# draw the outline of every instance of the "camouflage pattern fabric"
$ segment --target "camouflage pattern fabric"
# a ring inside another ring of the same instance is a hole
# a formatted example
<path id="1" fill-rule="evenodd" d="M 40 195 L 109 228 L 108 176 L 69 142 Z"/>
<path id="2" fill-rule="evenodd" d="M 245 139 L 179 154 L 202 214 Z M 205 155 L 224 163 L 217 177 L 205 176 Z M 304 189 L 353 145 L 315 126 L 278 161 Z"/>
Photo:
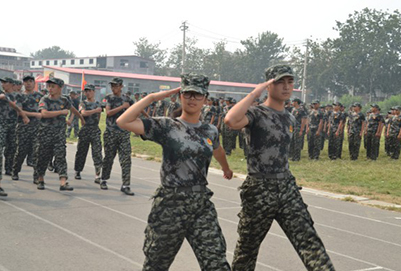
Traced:
<path id="1" fill-rule="evenodd" d="M 349 115 L 348 128 L 349 126 L 348 133 L 348 139 L 349 147 L 350 159 L 353 160 L 357 160 L 359 155 L 360 148 L 361 142 L 361 138 L 360 134 L 361 132 L 362 126 L 365 120 L 365 117 L 363 113 L 359 113 L 353 112 L 353 113 Z"/>
<path id="2" fill-rule="evenodd" d="M 58 111 L 71 108 L 71 100 L 67 97 L 62 95 L 57 99 L 53 99 L 49 96 L 51 95 L 47 95 L 42 97 L 39 103 L 39 111 L 43 110 L 44 109 L 50 111 Z M 59 115 L 59 116 L 52 118 L 41 118 L 40 120 L 41 126 L 45 127 L 62 128 L 65 130 L 66 126 L 66 115 Z"/>
<path id="3" fill-rule="evenodd" d="M 66 134 L 67 138 L 69 138 L 71 134 L 73 128 L 74 130 L 74 136 L 75 138 L 78 137 L 79 131 L 79 119 L 75 114 L 71 123 L 72 124 L 67 126 L 67 130 Z"/>
<path id="4" fill-rule="evenodd" d="M 380 124 L 384 122 L 384 117 L 379 114 L 372 114 L 374 113 L 370 114 L 367 120 L 367 133 L 366 138 L 367 142 L 366 144 L 367 154 L 367 158 L 372 160 L 376 160 L 379 155 L 380 141 L 380 137 L 375 137 L 378 128 Z"/>
<path id="5" fill-rule="evenodd" d="M 57 166 L 59 178 L 68 178 L 67 172 L 66 151 L 66 144 L 65 127 L 57 127 L 40 125 L 39 129 L 38 136 L 36 148 L 37 156 L 41 159 L 36 159 L 36 168 L 38 176 L 45 176 L 46 171 L 49 163 L 54 155 L 55 159 L 55 163 Z"/>
<path id="6" fill-rule="evenodd" d="M 91 145 L 92 154 L 92 158 L 94 163 L 96 175 L 100 175 L 101 170 L 102 166 L 102 153 L 101 136 L 101 132 L 98 126 L 93 126 L 95 125 L 89 126 L 85 125 L 79 132 L 79 137 L 77 147 L 77 151 L 75 157 L 74 170 L 79 172 L 83 171 L 85 164 L 89 147 Z"/>
<path id="7" fill-rule="evenodd" d="M 133 100 L 125 95 L 117 96 L 113 94 L 109 94 L 105 96 L 106 104 L 106 105 L 110 107 L 110 109 L 113 109 L 119 107 L 125 103 L 127 101 L 130 105 L 134 104 Z M 116 121 L 120 115 L 121 116 L 126 110 L 125 108 L 114 115 L 112 116 L 107 116 L 106 119 L 106 129 L 112 131 L 123 131 L 116 123 Z"/>
<path id="8" fill-rule="evenodd" d="M 5 152 L 6 147 L 11 144 L 12 144 L 12 140 L 10 143 L 10 137 L 15 137 L 15 122 L 2 119 L 0 119 L 0 180 L 2 179 L 3 159 L 3 153 L 6 160 L 5 161 L 5 169 L 6 171 L 11 173 L 12 167 L 12 161 L 8 160 L 10 159 L 9 155 L 10 154 Z M 8 148 L 8 151 L 10 151 L 10 148 Z"/>
<path id="9" fill-rule="evenodd" d="M 265 70 L 265 74 L 266 80 L 267 81 L 271 79 L 275 79 L 276 81 L 286 76 L 295 77 L 294 73 L 291 67 L 287 65 L 277 65 L 270 67 Z"/>
<path id="10" fill-rule="evenodd" d="M 295 118 L 285 110 L 283 111 L 277 111 L 264 105 L 260 105 L 256 106 L 251 106 L 246 113 L 249 122 L 246 127 L 249 131 L 250 137 L 248 159 L 247 158 L 248 174 L 259 173 L 263 174 L 280 173 L 285 172 L 289 170 L 288 157 L 289 149 L 292 135 L 295 124 Z"/>
<path id="11" fill-rule="evenodd" d="M 103 136 L 104 150 L 105 156 L 103 160 L 102 167 L 102 180 L 109 180 L 110 176 L 114 159 L 118 151 L 120 165 L 122 170 L 122 186 L 129 186 L 131 177 L 131 151 L 130 132 L 123 130 L 115 130 L 105 129 Z"/>
<path id="12" fill-rule="evenodd" d="M 400 115 L 396 115 L 392 118 L 389 130 L 389 147 L 391 151 L 391 158 L 394 159 L 399 159 L 401 144 L 400 145 L 400 140 L 397 138 L 401 128 L 401 117 Z"/>
<path id="13" fill-rule="evenodd" d="M 207 76 L 193 73 L 189 73 L 185 74 L 181 74 L 181 92 L 187 92 L 192 91 L 200 93 L 205 95 L 208 93 L 208 89 L 210 82 L 209 78 Z"/>
<path id="14" fill-rule="evenodd" d="M 294 129 L 293 136 L 291 141 L 290 150 L 290 156 L 292 161 L 299 161 L 301 157 L 302 142 L 303 136 L 301 135 L 300 137 L 299 133 L 301 129 L 302 120 L 307 118 L 307 116 L 304 110 L 300 107 L 298 109 L 294 107 L 291 113 L 295 118 L 296 122 Z"/>
<path id="15" fill-rule="evenodd" d="M 156 105 L 154 113 L 155 115 L 153 116 L 159 117 L 163 117 L 165 113 L 166 109 L 166 102 L 162 100 L 161 100 L 157 102 Z"/>
<path id="16" fill-rule="evenodd" d="M 308 142 L 308 150 L 309 158 L 312 159 L 319 159 L 321 143 L 320 144 L 321 137 L 316 135 L 317 132 L 319 127 L 320 120 L 324 119 L 323 118 L 323 114 L 320 110 L 316 110 L 314 109 L 312 110 L 311 110 L 308 116 L 309 125 Z"/>
<path id="17" fill-rule="evenodd" d="M 207 105 L 203 107 L 202 112 L 202 121 L 204 124 L 208 124 L 210 123 L 214 115 L 216 119 L 216 109 L 212 106 Z"/>
<path id="18" fill-rule="evenodd" d="M 5 144 L 4 155 L 5 160 L 4 167 L 6 172 L 11 174 L 13 165 L 14 158 L 16 150 L 16 127 L 17 123 L 16 119 L 14 120 L 9 120 L 5 122 L 5 128 L 6 132 L 5 137 L 6 146 Z"/>
<path id="19" fill-rule="evenodd" d="M 168 270 L 181 246 L 185 238 L 189 242 L 197 258 L 201 270 L 208 271 L 218 271 L 231 270 L 226 258 L 226 243 L 218 222 L 217 213 L 213 204 L 210 200 L 213 194 L 208 188 L 205 192 L 182 192 L 176 193 L 170 188 L 161 187 L 156 190 L 151 211 L 148 218 L 148 224 L 145 231 L 145 239 L 143 250 L 146 257 L 142 270 L 163 271 Z"/>
<path id="20" fill-rule="evenodd" d="M 225 115 L 226 115 L 229 110 L 234 106 L 232 105 L 224 107 L 224 111 L 222 117 L 223 118 L 221 126 L 222 142 L 223 147 L 227 155 L 230 155 L 232 151 L 236 148 L 236 138 L 238 134 L 238 131 L 234 130 L 233 130 L 227 126 L 224 122 Z"/>
<path id="21" fill-rule="evenodd" d="M 242 209 L 238 215 L 240 219 L 238 227 L 239 238 L 235 249 L 232 267 L 232 271 L 248 271 L 255 270 L 258 252 L 261 244 L 269 230 L 272 224 L 273 220 L 276 220 L 289 239 L 308 271 L 335 270 L 322 242 L 314 228 L 314 223 L 308 211 L 293 177 L 282 179 L 261 179 L 248 176 L 240 188 L 240 193 L 242 205 Z"/>
<path id="22" fill-rule="evenodd" d="M 340 153 L 341 149 L 340 146 L 342 141 L 341 140 L 341 131 L 340 131 L 338 136 L 336 136 L 336 132 L 337 132 L 341 121 L 343 121 L 343 117 L 341 112 L 337 111 L 339 112 L 333 112 L 330 117 L 329 119 L 330 125 L 330 132 L 328 146 L 328 155 L 331 160 L 334 160 L 341 157 Z"/>
<path id="23" fill-rule="evenodd" d="M 16 129 L 16 150 L 13 162 L 12 171 L 13 175 L 17 175 L 21 171 L 21 167 L 25 159 L 30 152 L 33 156 L 34 147 L 38 133 L 38 122 L 33 121 L 27 124 L 18 123 Z M 33 157 L 32 160 L 27 162 L 33 163 Z"/>
<path id="24" fill-rule="evenodd" d="M 207 174 L 213 152 L 213 150 L 220 146 L 218 132 L 216 127 L 212 125 L 199 123 L 197 124 L 191 124 L 184 121 L 179 118 L 175 119 L 167 118 L 151 118 L 142 120 L 145 128 L 145 134 L 141 137 L 145 140 L 151 140 L 161 145 L 163 149 L 163 159 L 161 167 L 161 175 L 162 185 L 166 187 L 195 186 L 193 185 L 207 185 Z"/>

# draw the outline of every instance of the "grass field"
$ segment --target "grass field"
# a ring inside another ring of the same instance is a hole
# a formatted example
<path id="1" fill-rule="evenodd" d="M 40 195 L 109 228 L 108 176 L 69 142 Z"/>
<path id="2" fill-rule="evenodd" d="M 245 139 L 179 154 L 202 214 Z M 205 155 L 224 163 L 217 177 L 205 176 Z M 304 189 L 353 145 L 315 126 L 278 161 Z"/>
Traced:
<path id="1" fill-rule="evenodd" d="M 358 161 L 352 161 L 349 159 L 348 146 L 348 142 L 345 137 L 343 148 L 342 159 L 332 161 L 328 158 L 327 147 L 327 141 L 318 161 L 309 160 L 307 156 L 307 143 L 305 143 L 304 150 L 302 150 L 301 161 L 297 162 L 290 161 L 290 169 L 297 179 L 298 184 L 306 187 L 319 189 L 332 192 L 366 197 L 387 202 L 401 205 L 401 160 L 392 160 L 384 153 L 384 142 L 383 137 L 380 148 L 380 155 L 377 161 L 372 161 L 366 160 L 366 152 L 362 145 Z M 139 137 L 131 135 L 132 150 L 134 155 L 148 155 L 151 159 L 160 160 L 162 155 L 162 150 L 160 146 L 155 143 L 148 141 L 144 141 Z M 246 163 L 242 150 L 238 148 L 227 158 L 231 168 L 235 173 L 247 174 Z M 101 125 L 101 129 L 104 130 L 105 124 L 104 114 L 102 114 Z M 217 161 L 213 159 L 211 167 L 219 168 Z M 70 143 L 76 141 L 76 139 L 69 139 Z"/>

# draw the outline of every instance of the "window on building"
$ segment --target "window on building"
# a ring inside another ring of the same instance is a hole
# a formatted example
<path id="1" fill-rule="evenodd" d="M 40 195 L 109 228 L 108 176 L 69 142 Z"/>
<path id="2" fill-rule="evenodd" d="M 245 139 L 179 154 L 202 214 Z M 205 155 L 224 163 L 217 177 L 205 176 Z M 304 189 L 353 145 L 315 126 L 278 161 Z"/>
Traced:
<path id="1" fill-rule="evenodd" d="M 120 59 L 120 67 L 128 67 L 129 65 L 129 61 L 126 59 Z"/>
<path id="2" fill-rule="evenodd" d="M 50 61 L 46 61 L 46 65 L 50 65 Z"/>
<path id="3" fill-rule="evenodd" d="M 80 64 L 83 65 L 84 63 L 84 59 L 80 59 Z"/>
<path id="4" fill-rule="evenodd" d="M 71 61 L 71 65 L 75 65 L 75 60 L 73 58 Z"/>
<path id="5" fill-rule="evenodd" d="M 54 65 L 57 65 L 58 64 L 58 60 L 54 60 Z"/>
<path id="6" fill-rule="evenodd" d="M 42 61 L 39 61 L 39 66 L 42 66 Z"/>
<path id="7" fill-rule="evenodd" d="M 66 60 L 62 60 L 62 65 L 65 65 L 66 64 Z"/>
<path id="8" fill-rule="evenodd" d="M 35 66 L 35 61 L 32 61 L 31 64 L 33 66 Z"/>
<path id="9" fill-rule="evenodd" d="M 140 63 L 140 68 L 148 68 L 148 62 L 142 61 Z"/>
<path id="10" fill-rule="evenodd" d="M 89 59 L 89 64 L 93 64 L 94 62 L 94 60 L 93 59 Z"/>

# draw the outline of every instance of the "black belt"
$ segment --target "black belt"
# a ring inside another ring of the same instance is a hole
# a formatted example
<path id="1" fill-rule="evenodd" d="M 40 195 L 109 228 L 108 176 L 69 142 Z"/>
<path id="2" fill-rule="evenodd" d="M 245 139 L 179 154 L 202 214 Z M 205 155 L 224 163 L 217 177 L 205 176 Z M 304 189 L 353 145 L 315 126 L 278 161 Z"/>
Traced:
<path id="1" fill-rule="evenodd" d="M 292 176 L 292 175 L 288 170 L 287 172 L 279 173 L 250 173 L 249 176 L 259 179 L 284 179 Z"/>
<path id="2" fill-rule="evenodd" d="M 171 189 L 176 193 L 184 192 L 195 193 L 205 192 L 206 190 L 206 186 L 204 185 L 193 185 L 195 186 L 181 187 L 164 187 L 167 189 Z"/>

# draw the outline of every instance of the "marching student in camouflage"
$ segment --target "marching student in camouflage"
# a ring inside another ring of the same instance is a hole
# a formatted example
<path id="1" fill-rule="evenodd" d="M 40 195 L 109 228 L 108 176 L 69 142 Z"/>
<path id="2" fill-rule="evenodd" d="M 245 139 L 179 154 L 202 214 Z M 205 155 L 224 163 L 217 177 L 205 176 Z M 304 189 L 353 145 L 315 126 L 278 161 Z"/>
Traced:
<path id="1" fill-rule="evenodd" d="M 39 110 L 42 116 L 40 123 L 37 142 L 35 151 L 37 156 L 34 177 L 34 183 L 37 174 L 37 189 L 41 190 L 45 190 L 44 178 L 48 165 L 54 155 L 55 159 L 55 163 L 57 167 L 60 181 L 60 191 L 71 191 L 74 189 L 67 182 L 68 177 L 67 173 L 66 150 L 66 117 L 70 111 L 75 113 L 80 117 L 81 117 L 78 111 L 73 111 L 70 99 L 62 95 L 62 90 L 64 86 L 64 81 L 58 78 L 52 78 L 46 82 L 48 86 L 49 94 L 41 98 L 39 105 Z"/>
<path id="2" fill-rule="evenodd" d="M 341 110 L 340 112 L 341 103 L 338 102 L 333 104 L 334 108 L 333 112 L 330 117 L 329 119 L 328 134 L 329 138 L 328 147 L 328 155 L 331 160 L 335 160 L 339 158 L 341 149 L 340 150 L 342 128 L 343 126 L 343 116 Z"/>
<path id="3" fill-rule="evenodd" d="M 206 124 L 213 124 L 216 117 L 216 111 L 214 107 L 213 106 L 213 99 L 210 97 L 209 96 L 206 102 L 206 103 L 202 109 L 201 118 L 203 123 Z"/>
<path id="4" fill-rule="evenodd" d="M 77 138 L 79 133 L 79 119 L 75 114 L 71 113 L 70 112 L 69 123 L 71 123 L 67 125 L 67 138 L 71 138 L 70 137 L 72 130 L 73 128 L 74 130 L 74 138 Z M 73 105 L 76 110 L 80 109 L 79 108 L 79 104 L 80 104 L 77 92 L 73 90 L 69 92 L 70 96 L 70 99 L 72 103 L 72 107 Z"/>
<path id="5" fill-rule="evenodd" d="M 17 112 L 23 119 L 24 123 L 28 124 L 29 120 L 26 115 L 16 104 L 14 95 L 12 95 L 14 82 L 12 78 L 7 77 L 3 78 L 0 78 L 4 92 L 0 89 L 0 196 L 7 196 L 7 194 L 1 186 L 2 175 L 3 165 L 3 155 L 5 146 L 10 143 L 7 139 L 9 135 L 14 133 L 13 126 L 16 116 L 12 111 Z"/>
<path id="6" fill-rule="evenodd" d="M 102 156 L 101 133 L 99 126 L 100 115 L 102 111 L 101 104 L 97 101 L 95 101 L 95 86 L 90 84 L 85 86 L 84 92 L 86 100 L 81 102 L 79 110 L 85 120 L 85 124 L 79 132 L 78 137 L 77 151 L 75 157 L 74 171 L 76 172 L 75 179 L 81 179 L 80 172 L 82 172 L 84 168 L 88 151 L 90 145 L 92 150 L 92 156 L 95 168 L 95 182 L 100 183 L 100 176 L 102 165 Z M 107 189 L 107 185 L 103 184 L 100 188 Z"/>
<path id="7" fill-rule="evenodd" d="M 353 106 L 353 112 L 350 114 L 348 124 L 348 138 L 350 158 L 352 160 L 357 160 L 359 155 L 360 148 L 362 136 L 365 129 L 365 116 L 361 111 L 361 107 L 362 107 L 360 103 L 355 103 Z"/>
<path id="8" fill-rule="evenodd" d="M 39 111 L 39 103 L 43 95 L 41 93 L 34 91 L 35 85 L 35 78 L 32 76 L 25 76 L 23 79 L 23 83 L 25 88 L 25 92 L 17 94 L 16 99 L 17 101 L 17 105 L 21 107 L 24 112 L 29 118 L 30 122 L 25 125 L 21 116 L 18 117 L 18 123 L 16 127 L 16 138 L 17 146 L 14 158 L 12 170 L 12 180 L 18 180 L 19 178 L 18 174 L 21 170 L 21 167 L 25 159 L 29 153 L 33 154 L 34 147 L 36 143 L 41 114 Z"/>
<path id="9" fill-rule="evenodd" d="M 345 109 L 344 105 L 341 104 L 340 109 L 342 121 L 342 125 L 340 133 L 340 138 L 339 149 L 338 156 L 337 158 L 341 159 L 342 155 L 343 144 L 344 138 L 344 132 L 347 120 L 349 116 L 348 112 L 345 111 Z"/>
<path id="10" fill-rule="evenodd" d="M 295 117 L 296 123 L 295 127 L 294 125 L 293 135 L 290 146 L 291 160 L 294 161 L 299 161 L 301 157 L 301 153 L 302 141 L 301 143 L 303 132 L 304 132 L 307 120 L 307 116 L 306 114 L 300 105 L 302 102 L 300 99 L 296 98 L 293 101 L 293 109 L 291 113 Z"/>
<path id="11" fill-rule="evenodd" d="M 326 140 L 328 140 L 328 128 L 330 115 L 332 114 L 333 110 L 333 108 L 331 104 L 329 104 L 325 106 L 325 110 L 322 111 L 324 115 L 323 116 L 323 127 L 321 137 L 321 152 L 324 148 L 324 145 Z"/>
<path id="12" fill-rule="evenodd" d="M 287 236 L 307 269 L 310 271 L 335 270 L 321 240 L 314 229 L 314 223 L 307 209 L 307 205 L 303 201 L 294 177 L 289 170 L 288 156 L 292 133 L 296 120 L 284 107 L 285 101 L 291 96 L 294 85 L 294 74 L 290 66 L 284 65 L 276 65 L 265 70 L 267 82 L 260 84 L 227 114 L 225 122 L 234 129 L 245 127 L 249 130 L 250 136 L 249 152 L 247 161 L 248 167 L 248 175 L 240 189 L 242 208 L 239 214 L 238 239 L 232 266 L 233 271 L 251 271 L 255 269 L 259 247 L 271 227 L 273 220 L 276 220 Z M 251 106 L 254 100 L 259 97 L 267 88 L 268 98 L 263 105 Z"/>
<path id="13" fill-rule="evenodd" d="M 226 258 L 226 243 L 218 222 L 216 209 L 210 199 L 214 193 L 207 186 L 207 172 L 213 155 L 220 164 L 225 178 L 231 179 L 233 173 L 229 168 L 224 152 L 219 143 L 219 135 L 216 127 L 208 123 L 202 123 L 199 119 L 202 107 L 208 95 L 209 78 L 191 73 L 182 75 L 181 88 L 152 94 L 130 108 L 118 120 L 118 124 L 123 128 L 131 131 L 139 135 L 145 140 L 151 140 L 161 145 L 163 149 L 163 159 L 161 169 L 161 185 L 156 191 L 151 212 L 148 218 L 148 224 L 145 231 L 145 240 L 143 249 L 146 258 L 142 270 L 168 270 L 185 239 L 189 242 L 197 258 L 201 270 L 216 271 L 231 270 Z M 180 95 L 182 106 L 182 115 L 178 118 L 162 118 L 138 119 L 140 112 L 153 101 L 157 101 L 181 91 Z"/>
<path id="14" fill-rule="evenodd" d="M 391 148 L 390 147 L 391 143 L 389 142 L 391 141 L 389 135 L 388 130 L 391 125 L 392 119 L 393 121 L 394 111 L 394 107 L 392 107 L 391 106 L 390 111 L 388 111 L 384 121 L 384 125 L 383 129 L 385 142 L 385 154 L 386 152 L 387 156 L 391 156 L 392 152 Z"/>
<path id="15" fill-rule="evenodd" d="M 107 103 L 106 108 L 106 130 L 104 131 L 103 138 L 104 150 L 105 156 L 103 160 L 101 182 L 101 186 L 106 187 L 107 180 L 111 177 L 110 176 L 114 159 L 117 153 L 118 152 L 122 173 L 122 185 L 120 190 L 127 195 L 133 196 L 135 194 L 130 190 L 131 174 L 131 151 L 130 132 L 122 129 L 117 125 L 116 120 L 120 116 L 134 103 L 133 100 L 122 94 L 123 82 L 121 78 L 116 77 L 109 82 L 113 93 L 107 95 L 106 98 Z"/>
<path id="16" fill-rule="evenodd" d="M 387 135 L 389 139 L 389 147 L 391 150 L 391 158 L 396 160 L 399 159 L 401 144 L 400 142 L 401 138 L 401 118 L 400 114 L 401 108 L 400 106 L 396 106 L 394 107 L 393 108 L 393 116 L 391 121 L 387 128 Z"/>
<path id="17" fill-rule="evenodd" d="M 379 155 L 380 141 L 382 130 L 384 123 L 384 119 L 382 115 L 380 115 L 380 107 L 376 104 L 372 104 L 371 107 L 371 113 L 368 118 L 367 121 L 367 127 L 365 133 L 366 138 L 367 142 L 367 159 L 376 160 Z"/>
<path id="18" fill-rule="evenodd" d="M 167 107 L 166 105 L 166 101 L 162 100 L 161 100 L 156 103 L 155 109 L 153 113 L 153 117 L 160 117 L 165 116 Z"/>
<path id="19" fill-rule="evenodd" d="M 177 95 L 173 95 L 170 97 L 170 101 L 166 111 L 166 117 L 172 117 L 173 112 L 180 108 L 181 106 L 179 102 L 177 102 Z"/>
<path id="20" fill-rule="evenodd" d="M 319 100 L 315 100 L 311 103 L 313 107 L 309 113 L 306 132 L 308 136 L 308 150 L 309 158 L 311 159 L 318 160 L 320 155 L 320 139 L 321 139 L 320 135 L 322 131 L 323 127 L 323 114 L 319 109 L 320 105 L 320 101 Z"/>

